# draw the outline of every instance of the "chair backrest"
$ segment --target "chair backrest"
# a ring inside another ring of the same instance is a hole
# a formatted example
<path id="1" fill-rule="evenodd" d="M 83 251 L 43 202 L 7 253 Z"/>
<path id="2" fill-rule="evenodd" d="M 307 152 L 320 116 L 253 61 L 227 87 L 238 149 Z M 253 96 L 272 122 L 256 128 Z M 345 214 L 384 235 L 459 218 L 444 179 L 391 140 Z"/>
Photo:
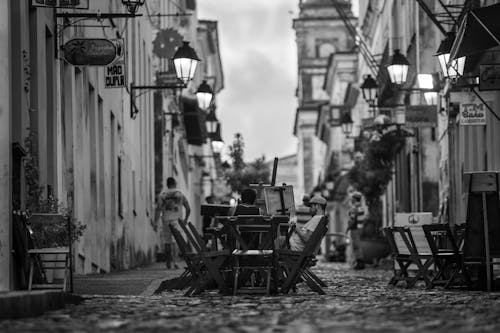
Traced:
<path id="1" fill-rule="evenodd" d="M 194 239 L 197 243 L 201 250 L 201 251 L 205 252 L 209 250 L 208 249 L 203 238 L 198 232 L 195 226 L 190 222 L 187 223 L 187 224 L 192 235 L 193 235 Z"/>
<path id="2" fill-rule="evenodd" d="M 444 224 L 440 223 L 438 224 L 430 224 L 422 226 L 428 243 L 433 255 L 438 255 L 441 249 L 446 249 L 452 251 L 457 254 L 459 250 L 456 239 L 451 230 L 449 224 Z"/>
<path id="3" fill-rule="evenodd" d="M 302 252 L 304 256 L 314 256 L 321 243 L 321 241 L 326 234 L 328 230 L 327 226 L 328 224 L 328 216 L 323 216 L 315 229 L 306 243 L 303 252 Z"/>
<path id="4" fill-rule="evenodd" d="M 186 236 L 188 245 L 192 246 L 195 250 L 196 252 L 200 253 L 202 252 L 202 248 L 201 246 L 192 234 L 185 223 L 181 222 L 178 222 L 179 226 L 181 227 L 183 231 Z"/>
<path id="5" fill-rule="evenodd" d="M 184 239 L 181 234 L 179 230 L 174 227 L 173 225 L 169 224 L 168 227 L 169 227 L 176 242 L 179 248 L 180 255 L 183 257 L 191 252 L 188 244 Z"/>
<path id="6" fill-rule="evenodd" d="M 423 229 L 421 225 L 411 227 L 407 226 L 401 227 L 402 226 L 393 227 L 395 232 L 393 234 L 395 244 L 398 250 L 399 254 L 410 254 L 410 247 L 409 249 L 408 244 L 419 254 L 430 254 L 433 252 L 431 250 Z"/>
<path id="7" fill-rule="evenodd" d="M 236 220 L 231 223 L 233 229 L 236 242 L 236 248 L 244 250 L 255 249 L 256 245 L 258 250 L 262 250 L 273 249 L 273 241 L 272 236 L 276 234 L 273 229 L 275 226 L 272 222 L 270 217 L 267 217 L 259 215 L 239 215 Z M 254 242 L 250 242 L 253 238 Z M 255 241 L 257 238 L 258 242 Z"/>
<path id="8" fill-rule="evenodd" d="M 418 228 L 402 227 L 392 227 L 395 245 L 399 254 L 413 255 L 414 254 L 431 254 L 432 252 L 430 248 L 422 228 L 420 225 Z M 414 236 L 415 230 L 416 232 L 418 241 L 416 241 Z"/>

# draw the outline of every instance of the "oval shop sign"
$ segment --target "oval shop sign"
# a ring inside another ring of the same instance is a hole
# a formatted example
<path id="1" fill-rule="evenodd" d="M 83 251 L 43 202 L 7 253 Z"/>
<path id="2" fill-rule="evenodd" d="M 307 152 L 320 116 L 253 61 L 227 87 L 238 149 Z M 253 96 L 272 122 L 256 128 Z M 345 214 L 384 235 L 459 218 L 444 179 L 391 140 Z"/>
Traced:
<path id="1" fill-rule="evenodd" d="M 105 39 L 72 39 L 65 44 L 63 48 L 64 59 L 73 65 L 82 66 L 104 66 L 113 62 L 117 54 L 116 46 L 112 41 Z"/>

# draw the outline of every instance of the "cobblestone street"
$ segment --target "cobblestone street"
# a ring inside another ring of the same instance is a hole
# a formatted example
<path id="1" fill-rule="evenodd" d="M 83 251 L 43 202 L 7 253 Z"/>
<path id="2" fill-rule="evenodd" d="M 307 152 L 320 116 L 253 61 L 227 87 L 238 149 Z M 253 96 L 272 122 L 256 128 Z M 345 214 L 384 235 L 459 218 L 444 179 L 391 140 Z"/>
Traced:
<path id="1" fill-rule="evenodd" d="M 157 331 L 182 332 L 310 332 L 314 331 L 357 332 L 371 331 L 388 332 L 402 331 L 413 332 L 480 332 L 485 331 L 498 332 L 500 328 L 500 318 L 497 311 L 500 306 L 500 294 L 490 294 L 482 292 L 446 291 L 439 288 L 427 292 L 421 284 L 413 289 L 387 287 L 390 271 L 371 269 L 352 271 L 343 265 L 327 263 L 319 265 L 316 271 L 329 285 L 324 296 L 319 296 L 304 289 L 299 289 L 298 293 L 286 296 L 270 297 L 222 297 L 214 293 L 204 293 L 200 297 L 188 298 L 182 297 L 182 292 L 166 292 L 152 297 L 132 296 L 86 296 L 84 303 L 48 313 L 41 317 L 18 320 L 8 320 L 0 322 L 0 332 L 57 331 L 88 332 L 103 331 L 130 332 L 141 331 L 148 332 Z"/>

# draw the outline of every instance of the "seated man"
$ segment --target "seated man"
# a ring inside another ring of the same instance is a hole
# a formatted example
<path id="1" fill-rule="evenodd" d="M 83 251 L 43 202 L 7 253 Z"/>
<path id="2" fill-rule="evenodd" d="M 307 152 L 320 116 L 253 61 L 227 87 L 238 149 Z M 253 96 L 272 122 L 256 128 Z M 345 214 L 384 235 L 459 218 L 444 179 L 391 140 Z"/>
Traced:
<path id="1" fill-rule="evenodd" d="M 233 216 L 244 215 L 260 215 L 260 209 L 255 205 L 256 195 L 256 191 L 250 188 L 246 188 L 248 189 L 243 190 L 241 194 L 241 202 L 236 207 Z"/>
<path id="2" fill-rule="evenodd" d="M 290 249 L 294 251 L 303 251 L 307 242 L 316 228 L 322 217 L 324 216 L 327 202 L 322 196 L 316 195 L 308 201 L 312 218 L 301 227 L 297 227 L 294 231 L 289 240 Z"/>

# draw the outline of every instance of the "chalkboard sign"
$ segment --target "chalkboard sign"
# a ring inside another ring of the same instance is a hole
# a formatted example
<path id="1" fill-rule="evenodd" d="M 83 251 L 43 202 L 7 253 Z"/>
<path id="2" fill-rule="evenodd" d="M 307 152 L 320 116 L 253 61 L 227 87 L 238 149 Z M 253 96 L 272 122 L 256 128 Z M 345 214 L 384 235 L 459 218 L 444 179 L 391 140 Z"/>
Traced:
<path id="1" fill-rule="evenodd" d="M 483 208 L 483 192 L 485 196 L 486 210 L 486 215 L 488 223 L 488 231 L 490 255 L 495 256 L 500 256 L 500 200 L 498 192 L 498 179 L 499 177 L 497 172 L 480 172 L 476 173 L 464 173 L 464 188 L 468 189 L 469 194 L 467 206 L 466 231 L 464 242 L 464 253 L 465 257 L 485 257 L 484 209 Z"/>
<path id="2" fill-rule="evenodd" d="M 500 215 L 499 180 L 498 172 L 475 172 L 464 174 L 464 188 L 467 189 L 469 194 L 467 208 L 466 226 L 464 244 L 464 260 L 465 264 L 476 264 L 468 268 L 469 275 L 472 275 L 471 279 L 472 283 L 481 288 L 486 287 L 487 291 L 492 291 L 492 282 L 495 280 L 493 276 L 493 263 L 496 258 L 500 258 L 500 224 L 499 219 Z M 478 267 L 477 264 L 483 264 Z"/>

